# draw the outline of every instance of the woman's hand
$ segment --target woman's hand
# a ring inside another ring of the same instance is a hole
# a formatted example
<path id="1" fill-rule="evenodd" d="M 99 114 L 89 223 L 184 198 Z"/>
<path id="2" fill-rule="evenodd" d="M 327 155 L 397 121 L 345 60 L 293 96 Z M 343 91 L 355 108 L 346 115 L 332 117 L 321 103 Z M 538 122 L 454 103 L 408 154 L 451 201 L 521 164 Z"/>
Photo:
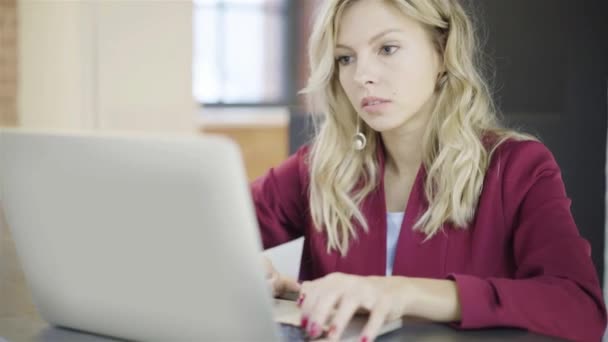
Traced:
<path id="1" fill-rule="evenodd" d="M 329 327 L 327 335 L 329 339 L 336 340 L 340 338 L 349 322 L 357 311 L 369 312 L 369 319 L 361 334 L 360 342 L 369 342 L 376 338 L 384 323 L 407 315 L 438 322 L 452 322 L 459 321 L 461 316 L 461 310 L 456 283 L 452 280 L 448 280 L 394 276 L 389 277 L 373 276 L 360 276 L 337 273 L 333 273 L 324 277 L 311 282 L 303 282 L 299 302 L 302 312 L 302 326 L 312 338 L 317 338 L 322 334 L 324 325 Z"/>
<path id="2" fill-rule="evenodd" d="M 310 337 L 317 338 L 321 336 L 324 326 L 330 326 L 326 336 L 332 340 L 338 340 L 355 313 L 359 311 L 369 312 L 369 319 L 362 332 L 361 341 L 369 342 L 375 338 L 385 322 L 399 318 L 409 313 L 408 309 L 411 305 L 408 277 L 367 277 L 337 273 L 333 273 L 315 281 L 303 283 L 299 301 L 302 311 L 302 326 Z"/>
<path id="3" fill-rule="evenodd" d="M 265 256 L 263 256 L 263 261 L 265 270 L 266 278 L 268 282 L 269 287 L 271 288 L 273 297 L 279 297 L 288 292 L 300 292 L 300 284 L 295 280 L 291 278 L 281 275 L 273 266 L 270 260 Z"/>

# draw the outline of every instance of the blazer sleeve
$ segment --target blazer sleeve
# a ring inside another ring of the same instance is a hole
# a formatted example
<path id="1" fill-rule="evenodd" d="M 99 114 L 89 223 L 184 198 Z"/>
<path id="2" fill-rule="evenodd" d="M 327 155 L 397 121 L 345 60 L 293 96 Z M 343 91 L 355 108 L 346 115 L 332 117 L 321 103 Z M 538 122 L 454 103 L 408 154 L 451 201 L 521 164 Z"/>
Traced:
<path id="1" fill-rule="evenodd" d="M 287 242 L 304 235 L 305 216 L 308 206 L 306 185 L 307 173 L 306 162 L 308 147 L 306 146 L 301 148 L 276 168 L 271 168 L 266 174 L 255 180 L 250 185 L 251 191 L 264 249 L 270 248 Z"/>
<path id="2" fill-rule="evenodd" d="M 503 170 L 503 206 L 507 217 L 511 216 L 513 235 L 513 251 L 516 267 L 515 279 L 495 278 L 482 278 L 469 275 L 453 274 L 449 276 L 457 285 L 461 307 L 461 321 L 455 325 L 464 329 L 502 326 L 517 327 L 544 334 L 579 341 L 600 341 L 606 328 L 606 311 L 596 271 L 590 257 L 591 253 L 589 243 L 580 236 L 570 211 L 570 201 L 566 194 L 560 171 L 552 155 L 545 146 L 537 142 L 516 142 L 514 148 L 500 160 Z"/>

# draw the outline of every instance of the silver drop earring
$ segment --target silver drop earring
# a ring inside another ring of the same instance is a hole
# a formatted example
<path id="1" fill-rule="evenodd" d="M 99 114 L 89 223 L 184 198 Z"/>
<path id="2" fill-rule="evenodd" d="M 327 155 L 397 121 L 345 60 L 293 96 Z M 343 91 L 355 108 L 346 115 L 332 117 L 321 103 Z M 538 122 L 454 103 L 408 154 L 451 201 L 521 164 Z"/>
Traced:
<path id="1" fill-rule="evenodd" d="M 366 137 L 365 136 L 360 130 L 360 125 L 358 120 L 357 125 L 357 129 L 353 139 L 353 146 L 356 151 L 360 151 L 364 149 L 366 147 L 367 141 Z"/>

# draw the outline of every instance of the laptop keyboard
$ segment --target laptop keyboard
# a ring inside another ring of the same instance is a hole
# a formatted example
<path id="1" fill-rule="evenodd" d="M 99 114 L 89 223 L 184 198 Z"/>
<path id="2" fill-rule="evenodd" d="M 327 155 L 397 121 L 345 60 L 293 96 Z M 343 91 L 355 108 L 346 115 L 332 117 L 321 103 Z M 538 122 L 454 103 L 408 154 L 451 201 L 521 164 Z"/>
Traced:
<path id="1" fill-rule="evenodd" d="M 283 324 L 279 325 L 281 335 L 284 342 L 291 342 L 310 341 L 310 340 L 304 330 L 298 327 L 291 325 Z"/>

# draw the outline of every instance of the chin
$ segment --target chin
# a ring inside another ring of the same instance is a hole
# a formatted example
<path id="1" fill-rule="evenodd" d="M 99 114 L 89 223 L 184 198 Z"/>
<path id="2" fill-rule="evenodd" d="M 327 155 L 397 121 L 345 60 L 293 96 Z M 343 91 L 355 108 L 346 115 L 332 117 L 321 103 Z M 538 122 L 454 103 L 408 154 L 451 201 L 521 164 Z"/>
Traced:
<path id="1" fill-rule="evenodd" d="M 365 122 L 370 128 L 379 133 L 390 131 L 399 127 L 401 123 L 396 120 L 391 120 L 391 116 L 379 115 L 380 116 L 370 117 L 367 116 L 363 118 Z"/>

